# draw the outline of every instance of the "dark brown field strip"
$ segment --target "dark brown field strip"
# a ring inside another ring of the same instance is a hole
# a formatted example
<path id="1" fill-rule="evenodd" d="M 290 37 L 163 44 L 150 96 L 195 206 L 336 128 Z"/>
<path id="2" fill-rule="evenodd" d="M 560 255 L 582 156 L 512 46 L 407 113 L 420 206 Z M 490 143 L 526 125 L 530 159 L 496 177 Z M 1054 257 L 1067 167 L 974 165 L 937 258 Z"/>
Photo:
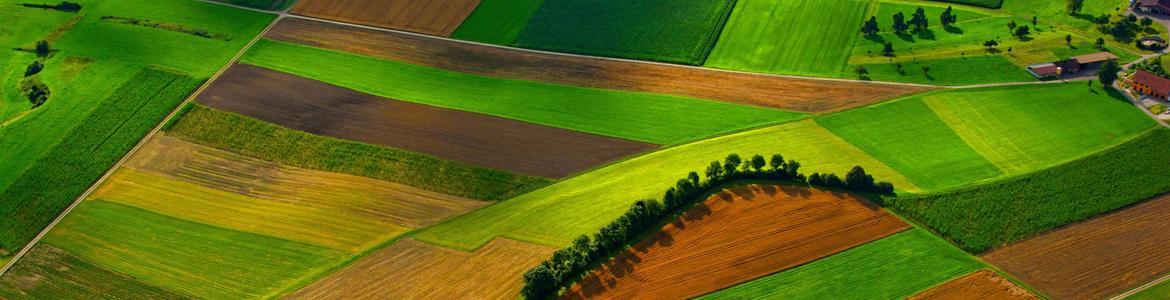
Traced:
<path id="1" fill-rule="evenodd" d="M 983 258 L 1000 267 L 1055 299 L 1102 299 L 1139 286 L 1170 272 L 1170 222 L 1167 218 L 1170 214 L 1170 194 L 1103 216 L 1062 228 L 985 254 Z"/>
<path id="2" fill-rule="evenodd" d="M 541 81 L 589 87 L 670 94 L 804 112 L 823 113 L 848 109 L 927 90 L 930 88 L 919 86 L 781 77 L 631 61 L 622 61 L 542 53 L 459 42 L 392 32 L 387 32 L 287 17 L 281 21 L 265 36 L 272 39 L 343 51 L 461 72 L 497 77 Z"/>
<path id="3" fill-rule="evenodd" d="M 479 4 L 480 0 L 428 0 L 424 1 L 416 0 L 301 0 L 292 9 L 292 13 L 334 20 L 379 27 L 383 27 L 441 36 L 449 36 L 457 29 Z"/>
<path id="4" fill-rule="evenodd" d="M 447 159 L 547 178 L 560 178 L 631 154 L 656 149 L 657 145 L 532 124 L 509 119 L 394 100 L 370 95 L 302 77 L 241 63 L 232 67 L 198 97 L 198 102 L 208 106 L 249 116 L 260 120 L 311 133 L 424 153 Z"/>

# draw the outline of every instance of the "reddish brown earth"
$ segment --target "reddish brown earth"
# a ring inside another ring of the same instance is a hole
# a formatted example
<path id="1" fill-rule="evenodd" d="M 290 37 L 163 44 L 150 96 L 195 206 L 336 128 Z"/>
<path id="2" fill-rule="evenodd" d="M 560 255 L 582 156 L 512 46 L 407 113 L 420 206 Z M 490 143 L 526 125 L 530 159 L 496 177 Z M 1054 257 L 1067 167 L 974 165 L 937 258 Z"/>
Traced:
<path id="1" fill-rule="evenodd" d="M 396 29 L 438 36 L 450 36 L 478 5 L 480 0 L 307 0 L 300 0 L 291 11 L 296 14 L 351 23 Z"/>
<path id="2" fill-rule="evenodd" d="M 985 299 L 1008 300 L 1023 300 L 1040 299 L 1026 290 L 1016 285 L 1010 281 L 989 270 L 982 270 L 963 277 L 955 279 L 908 298 L 912 300 L 976 300 Z"/>
<path id="3" fill-rule="evenodd" d="M 492 116 L 424 105 L 378 97 L 298 76 L 241 63 L 232 67 L 198 97 L 198 101 L 204 105 L 253 117 L 268 122 L 311 133 L 397 148 L 487 167 L 550 178 L 560 178 L 631 154 L 656 149 L 656 145 L 545 126 Z"/>
<path id="4" fill-rule="evenodd" d="M 928 90 L 926 87 L 820 79 L 810 79 L 751 74 L 644 62 L 622 61 L 543 53 L 417 36 L 403 33 L 386 32 L 294 18 L 282 19 L 267 35 L 268 38 L 456 71 L 488 76 L 549 82 L 589 87 L 669 94 L 804 112 L 823 113 L 843 110 Z"/>
<path id="5" fill-rule="evenodd" d="M 635 246 L 604 264 L 568 291 L 562 299 L 683 299 L 701 295 L 816 260 L 910 228 L 907 224 L 857 196 L 802 187 L 753 185 L 724 191 L 708 199 Z"/>
<path id="6" fill-rule="evenodd" d="M 1034 238 L 998 249 L 983 255 L 984 259 L 1002 268 L 1041 292 L 1055 299 L 1101 299 L 1139 286 L 1170 272 L 1170 223 L 1167 218 L 1170 214 L 1170 195 L 1165 195 L 1152 200 L 1106 215 L 1064 227 Z"/>

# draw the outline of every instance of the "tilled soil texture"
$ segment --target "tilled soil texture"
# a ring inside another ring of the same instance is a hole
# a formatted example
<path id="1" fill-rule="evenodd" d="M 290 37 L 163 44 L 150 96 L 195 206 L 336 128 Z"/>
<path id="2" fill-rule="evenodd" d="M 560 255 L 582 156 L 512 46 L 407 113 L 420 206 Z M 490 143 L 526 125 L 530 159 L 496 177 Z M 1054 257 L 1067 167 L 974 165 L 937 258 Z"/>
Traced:
<path id="1" fill-rule="evenodd" d="M 293 7 L 292 13 L 307 16 L 372 26 L 389 28 L 440 36 L 450 36 L 478 5 L 481 0 L 429 0 L 425 1 L 411 0 L 301 0 Z"/>
<path id="2" fill-rule="evenodd" d="M 518 297 L 522 282 L 522 274 L 551 255 L 555 248 L 500 238 L 471 253 L 434 246 L 408 238 L 371 254 L 336 272 L 290 295 L 289 299 L 513 299 Z"/>
<path id="3" fill-rule="evenodd" d="M 560 178 L 631 154 L 656 149 L 657 145 L 544 126 L 492 116 L 387 99 L 293 75 L 250 65 L 235 65 L 197 98 L 200 103 L 219 109 L 238 113 L 283 126 L 311 133 L 397 148 L 497 169 L 550 178 Z"/>
<path id="4" fill-rule="evenodd" d="M 983 270 L 952 280 L 908 298 L 912 300 L 925 300 L 929 299 L 946 300 L 970 300 L 987 299 L 1010 300 L 1030 300 L 1039 298 L 1008 280 L 989 270 Z"/>
<path id="5" fill-rule="evenodd" d="M 818 113 L 834 112 L 928 90 L 926 87 L 889 84 L 773 76 L 641 62 L 613 60 L 543 53 L 467 43 L 352 27 L 294 18 L 282 19 L 267 35 L 268 38 L 462 72 L 497 77 L 540 81 L 590 87 L 669 94 L 796 111 Z"/>
<path id="6" fill-rule="evenodd" d="M 853 195 L 792 186 L 754 185 L 723 191 L 688 211 L 680 218 L 600 267 L 568 291 L 561 299 L 681 299 L 694 297 L 819 259 L 907 229 L 908 225 L 865 200 Z"/>
<path id="7" fill-rule="evenodd" d="M 982 257 L 1007 271 L 1053 299 L 1101 299 L 1134 288 L 1170 272 L 1170 233 L 1170 222 L 1166 222 L 1166 216 L 1170 215 L 1170 194 L 1106 215 L 1064 227 L 1030 239 L 989 252 Z"/>

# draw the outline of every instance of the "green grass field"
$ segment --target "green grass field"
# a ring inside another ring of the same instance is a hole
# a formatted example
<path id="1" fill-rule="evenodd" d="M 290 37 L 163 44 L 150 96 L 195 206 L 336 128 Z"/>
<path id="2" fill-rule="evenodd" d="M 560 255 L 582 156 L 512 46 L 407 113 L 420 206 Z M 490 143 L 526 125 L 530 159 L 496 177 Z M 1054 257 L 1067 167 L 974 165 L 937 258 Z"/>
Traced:
<path id="1" fill-rule="evenodd" d="M 945 2 L 949 2 L 953 3 L 971 5 L 980 6 L 988 8 L 1000 8 L 1005 0 L 934 0 L 932 1 Z"/>
<path id="2" fill-rule="evenodd" d="M 62 142 L 52 148 L 7 188 L 0 193 L 0 215 L 11 216 L 0 220 L 0 248 L 19 249 L 104 173 L 113 164 L 127 152 L 169 112 L 181 102 L 201 81 L 180 74 L 149 68 L 141 71 L 113 93 L 110 98 L 100 103 L 95 111 L 69 132 Z"/>
<path id="3" fill-rule="evenodd" d="M 1149 130 L 1130 141 L 1110 149 L 1066 164 L 1000 181 L 927 196 L 890 198 L 886 200 L 889 207 L 944 236 L 965 250 L 977 253 L 1012 242 L 1027 238 L 1051 229 L 1123 207 L 1170 191 L 1170 182 L 1164 179 L 1170 175 L 1170 158 L 1163 153 L 1170 147 L 1170 130 L 1159 128 Z"/>
<path id="4" fill-rule="evenodd" d="M 983 264 L 927 231 L 919 229 L 912 229 L 802 266 L 758 279 L 707 295 L 700 299 L 739 299 L 752 298 L 783 299 L 902 299 L 923 290 L 982 268 Z"/>
<path id="5" fill-rule="evenodd" d="M 346 254 L 317 246 L 220 228 L 170 217 L 123 205 L 100 201 L 86 201 L 71 213 L 43 242 L 67 251 L 87 261 L 133 277 L 142 281 L 193 297 L 217 299 L 260 298 L 274 297 L 277 292 L 301 279 L 345 258 Z"/>
<path id="6" fill-rule="evenodd" d="M 501 45 L 510 45 L 516 40 L 536 11 L 545 0 L 482 0 L 473 12 L 450 37 L 457 39 Z"/>
<path id="7" fill-rule="evenodd" d="M 345 140 L 315 135 L 274 125 L 233 113 L 220 111 L 203 106 L 195 106 L 168 130 L 170 134 L 193 142 L 277 163 L 310 169 L 349 174 L 401 183 L 423 189 L 464 197 L 487 200 L 501 200 L 510 198 L 526 191 L 550 183 L 548 179 L 520 175 L 436 158 L 421 154 Z"/>
<path id="8" fill-rule="evenodd" d="M 259 43 L 243 57 L 244 62 L 320 80 L 364 92 L 389 98 L 504 117 L 539 124 L 659 144 L 676 144 L 735 130 L 785 122 L 804 117 L 805 114 L 698 99 L 657 94 L 585 88 L 528 81 L 502 79 L 455 72 L 304 46 L 266 40 Z"/>
<path id="9" fill-rule="evenodd" d="M 860 66 L 865 68 L 869 73 L 867 77 L 871 80 L 880 81 L 943 85 L 960 85 L 990 83 L 1007 81 L 1014 82 L 1027 82 L 1037 80 L 1023 69 L 1002 56 L 994 55 L 970 55 L 965 57 L 932 59 L 926 60 L 915 60 L 900 62 L 901 70 L 894 62 L 868 63 L 857 65 L 851 65 L 844 78 L 856 79 L 857 75 L 853 72 Z M 929 72 L 924 72 L 924 68 L 929 68 Z"/>
<path id="10" fill-rule="evenodd" d="M 0 277 L 0 297 L 13 300 L 22 299 L 180 299 L 184 296 L 138 281 L 131 277 L 91 263 L 69 253 L 46 244 L 39 244 L 23 257 L 20 263 L 9 270 L 6 276 Z"/>
<path id="11" fill-rule="evenodd" d="M 827 129 L 904 174 L 920 187 L 929 190 L 939 189 L 968 183 L 1001 175 L 1001 171 L 969 146 L 919 98 L 914 97 L 822 117 L 816 120 Z"/>
<path id="12" fill-rule="evenodd" d="M 566 246 L 579 235 L 592 233 L 626 211 L 632 202 L 647 198 L 660 198 L 664 190 L 692 170 L 701 173 L 711 160 L 721 160 L 732 152 L 745 155 L 781 153 L 788 159 L 796 159 L 804 165 L 803 173 L 832 172 L 843 174 L 854 165 L 861 165 L 879 180 L 892 182 L 898 189 L 917 190 L 909 181 L 894 171 L 810 121 L 800 121 L 792 123 L 726 136 L 668 149 L 622 162 L 560 182 L 545 188 L 496 204 L 425 229 L 414 237 L 421 241 L 458 249 L 472 250 L 499 236 L 554 246 Z"/>
<path id="13" fill-rule="evenodd" d="M 849 51 L 858 37 L 864 16 L 871 2 L 858 0 L 827 1 L 813 0 L 739 0 L 717 44 L 705 65 L 717 68 L 758 72 L 833 77 L 842 72 L 849 57 Z"/>
<path id="14" fill-rule="evenodd" d="M 1170 281 L 1167 281 L 1149 288 L 1138 293 L 1126 299 L 1131 300 L 1164 300 L 1170 297 Z"/>
<path id="15" fill-rule="evenodd" d="M 705 61 L 735 3 L 731 0 L 694 0 L 686 1 L 666 0 L 610 1 L 545 0 L 514 44 L 520 47 L 571 53 L 699 65 Z"/>

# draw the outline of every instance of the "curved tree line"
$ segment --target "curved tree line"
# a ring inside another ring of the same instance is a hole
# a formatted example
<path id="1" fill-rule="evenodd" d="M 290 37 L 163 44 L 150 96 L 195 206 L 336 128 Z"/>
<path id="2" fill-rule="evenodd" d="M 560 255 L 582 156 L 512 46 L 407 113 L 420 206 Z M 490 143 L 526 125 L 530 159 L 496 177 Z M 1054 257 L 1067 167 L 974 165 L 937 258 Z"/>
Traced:
<path id="1" fill-rule="evenodd" d="M 572 245 L 554 252 L 550 258 L 526 272 L 523 277 L 522 295 L 528 299 L 545 299 L 555 296 L 560 290 L 569 286 L 574 280 L 590 271 L 589 267 L 599 265 L 634 242 L 637 237 L 646 231 L 656 229 L 680 210 L 695 202 L 703 200 L 700 196 L 733 181 L 744 180 L 768 180 L 807 184 L 813 186 L 846 190 L 867 193 L 890 194 L 894 193 L 894 186 L 887 182 L 877 182 L 859 166 L 855 166 L 842 178 L 835 174 L 823 174 L 815 173 L 807 176 L 799 172 L 802 165 L 794 160 L 785 160 L 782 155 L 776 154 L 767 159 L 761 155 L 756 155 L 746 160 L 737 154 L 730 154 L 722 161 L 711 161 L 705 172 L 705 180 L 696 172 L 691 172 L 677 181 L 676 185 L 667 189 L 661 200 L 649 199 L 636 201 L 625 213 L 591 235 L 583 235 L 574 240 Z"/>

